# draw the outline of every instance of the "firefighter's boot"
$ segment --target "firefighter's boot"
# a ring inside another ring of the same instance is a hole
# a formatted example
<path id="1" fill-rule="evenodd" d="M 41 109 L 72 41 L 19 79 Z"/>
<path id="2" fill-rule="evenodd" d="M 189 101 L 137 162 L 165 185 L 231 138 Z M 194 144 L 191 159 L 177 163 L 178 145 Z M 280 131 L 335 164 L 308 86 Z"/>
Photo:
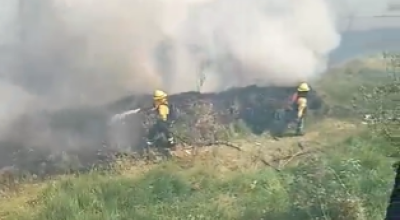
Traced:
<path id="1" fill-rule="evenodd" d="M 175 141 L 173 137 L 169 137 L 171 138 L 168 138 L 167 142 L 168 141 L 169 148 L 174 148 L 176 145 Z"/>

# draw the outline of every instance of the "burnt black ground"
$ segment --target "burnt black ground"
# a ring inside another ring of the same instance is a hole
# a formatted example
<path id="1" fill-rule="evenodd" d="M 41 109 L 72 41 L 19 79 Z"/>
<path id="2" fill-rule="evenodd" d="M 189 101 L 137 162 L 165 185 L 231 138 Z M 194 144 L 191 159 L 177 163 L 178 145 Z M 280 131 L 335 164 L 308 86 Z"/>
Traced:
<path id="1" fill-rule="evenodd" d="M 0 142 L 0 167 L 12 167 L 16 169 L 40 175 L 44 175 L 77 170 L 86 170 L 95 164 L 113 161 L 115 152 L 126 152 L 139 151 L 146 131 L 152 123 L 153 115 L 145 112 L 130 116 L 122 123 L 110 124 L 110 119 L 113 114 L 119 113 L 130 109 L 151 107 L 152 99 L 150 95 L 129 96 L 108 105 L 95 108 L 66 109 L 52 112 L 39 112 L 24 116 L 14 123 L 10 133 Z M 235 88 L 219 93 L 211 93 L 203 94 L 192 92 L 171 95 L 170 100 L 176 110 L 178 117 L 175 125 L 177 133 L 188 138 L 205 141 L 216 138 L 215 133 L 238 121 L 243 122 L 253 134 L 259 135 L 273 128 L 273 119 L 275 110 L 282 108 L 290 96 L 294 92 L 294 88 L 284 87 L 264 87 L 250 86 L 243 88 Z M 317 112 L 322 109 L 324 103 L 316 92 L 311 92 L 309 99 L 311 112 Z"/>

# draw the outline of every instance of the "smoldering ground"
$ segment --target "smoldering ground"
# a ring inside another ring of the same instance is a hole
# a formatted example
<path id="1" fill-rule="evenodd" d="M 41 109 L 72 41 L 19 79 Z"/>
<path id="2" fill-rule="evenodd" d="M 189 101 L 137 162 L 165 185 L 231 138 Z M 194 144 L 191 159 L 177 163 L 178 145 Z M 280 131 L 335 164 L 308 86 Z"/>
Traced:
<path id="1" fill-rule="evenodd" d="M 201 91 L 220 91 L 233 86 L 260 85 L 291 85 L 304 80 L 312 80 L 325 70 L 328 53 L 340 43 L 340 37 L 336 29 L 335 11 L 330 2 L 322 0 L 288 0 L 284 1 L 266 0 L 164 0 L 160 1 L 120 0 L 50 0 L 32 1 L 4 0 L 1 7 L 0 28 L 0 60 L 1 94 L 4 98 L 0 104 L 1 128 L 1 166 L 13 164 L 11 153 L 20 149 L 32 149 L 42 155 L 70 150 L 88 151 L 97 150 L 108 136 L 107 119 L 110 113 L 100 106 L 130 94 L 146 93 L 156 88 L 161 88 L 171 93 L 177 93 L 198 89 L 200 78 L 205 79 Z M 117 131 L 119 142 L 134 143 L 132 136 L 137 130 L 136 122 L 126 135 Z"/>

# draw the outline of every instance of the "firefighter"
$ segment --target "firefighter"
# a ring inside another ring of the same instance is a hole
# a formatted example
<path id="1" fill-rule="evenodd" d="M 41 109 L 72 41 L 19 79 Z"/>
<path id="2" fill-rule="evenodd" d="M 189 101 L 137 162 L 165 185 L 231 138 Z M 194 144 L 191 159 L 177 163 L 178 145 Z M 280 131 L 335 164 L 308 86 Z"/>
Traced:
<path id="1" fill-rule="evenodd" d="M 153 99 L 154 110 L 155 110 L 158 117 L 156 123 L 150 128 L 147 139 L 148 139 L 147 144 L 150 146 L 154 144 L 154 139 L 160 132 L 164 134 L 167 138 L 169 146 L 170 147 L 174 147 L 175 143 L 172 132 L 170 131 L 172 122 L 171 123 L 170 116 L 171 110 L 168 102 L 167 95 L 164 91 L 159 90 L 155 90 L 154 92 Z"/>
<path id="2" fill-rule="evenodd" d="M 306 115 L 307 109 L 307 100 L 308 92 L 310 91 L 310 87 L 307 83 L 303 82 L 297 87 L 297 91 L 296 92 L 292 97 L 291 102 L 292 100 L 292 105 L 291 107 L 294 119 L 295 119 L 296 125 L 296 135 L 303 135 L 304 131 L 303 132 L 304 124 L 304 120 Z"/>

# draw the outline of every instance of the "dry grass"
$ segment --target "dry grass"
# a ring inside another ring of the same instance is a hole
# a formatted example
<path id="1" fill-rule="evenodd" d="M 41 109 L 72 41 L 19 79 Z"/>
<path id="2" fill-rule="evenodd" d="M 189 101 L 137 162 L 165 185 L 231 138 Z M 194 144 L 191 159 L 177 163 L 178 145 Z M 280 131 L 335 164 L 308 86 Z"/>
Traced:
<path id="1" fill-rule="evenodd" d="M 161 164 L 122 160 L 115 162 L 113 171 L 105 176 L 98 176 L 97 172 L 76 177 L 68 176 L 61 176 L 48 181 L 32 184 L 14 186 L 11 191 L 6 191 L 0 199 L 0 219 L 11 220 L 29 220 L 28 216 L 35 216 L 34 220 L 51 220 L 62 217 L 75 220 L 86 219 L 111 219 L 114 211 L 121 212 L 123 217 L 114 219 L 125 219 L 129 216 L 133 216 L 137 219 L 258 219 L 262 216 L 266 216 L 270 219 L 283 220 L 298 216 L 300 220 L 316 219 L 321 215 L 328 219 L 376 220 L 381 216 L 382 202 L 376 205 L 366 204 L 363 199 L 364 193 L 358 184 L 382 184 L 382 177 L 355 170 L 358 166 L 356 156 L 360 156 L 360 162 L 369 161 L 370 155 L 378 156 L 380 146 L 359 150 L 357 143 L 349 143 L 345 153 L 341 152 L 343 148 L 331 149 L 335 145 L 342 146 L 344 140 L 364 131 L 365 125 L 333 119 L 325 119 L 309 127 L 309 133 L 302 137 L 292 137 L 275 140 L 267 136 L 256 136 L 231 142 L 241 150 L 223 145 L 200 148 L 195 152 L 189 152 L 185 149 L 178 150 L 176 159 Z M 79 208 L 73 204 L 80 200 L 101 202 L 102 214 L 96 213 L 90 203 L 87 208 Z M 328 154 L 312 153 L 296 157 L 290 156 L 299 152 L 314 149 L 330 152 Z M 383 201 L 386 191 L 378 187 L 372 193 L 378 201 Z M 115 207 L 108 200 L 116 202 L 120 199 L 130 201 L 129 210 L 121 206 Z M 269 162 L 274 166 L 281 168 L 282 172 L 274 172 L 262 159 Z M 163 198 L 170 202 L 153 203 L 153 198 Z M 119 196 L 105 197 L 110 193 L 123 193 Z M 383 163 L 379 167 L 386 166 L 382 158 L 373 163 Z M 290 185 L 293 180 L 298 187 Z M 279 157 L 282 161 L 272 161 Z M 299 186 L 305 191 L 297 191 Z M 147 188 L 153 185 L 156 189 Z M 318 167 L 319 164 L 328 167 Z M 299 149 L 299 142 L 303 148 Z M 330 191 L 339 193 L 334 195 Z M 131 201 L 130 197 L 137 199 Z"/>
<path id="2" fill-rule="evenodd" d="M 266 136 L 261 137 L 255 136 L 250 138 L 233 141 L 232 144 L 238 146 L 242 151 L 229 147 L 223 145 L 206 147 L 199 149 L 195 152 L 182 149 L 176 152 L 177 156 L 174 162 L 161 165 L 157 164 L 141 163 L 124 160 L 117 161 L 114 165 L 115 170 L 119 175 L 134 179 L 138 179 L 142 177 L 150 171 L 158 167 L 162 166 L 166 169 L 183 176 L 189 180 L 196 174 L 197 177 L 200 173 L 213 178 L 222 180 L 231 178 L 239 173 L 252 173 L 260 170 L 265 169 L 266 165 L 260 161 L 260 158 L 271 161 L 275 158 L 288 156 L 299 150 L 298 143 L 301 142 L 308 148 L 316 148 L 336 142 L 337 143 L 359 131 L 358 126 L 347 122 L 330 119 L 326 119 L 311 128 L 313 130 L 303 137 L 291 137 L 278 140 L 274 140 Z M 10 219 L 34 211 L 31 207 L 42 191 L 47 187 L 70 177 L 60 176 L 48 181 L 31 184 L 15 185 L 4 190 L 0 199 L 0 219 Z M 229 195 L 219 195 L 214 202 L 218 203 L 221 207 L 234 202 L 234 198 Z M 200 185 L 196 182 L 192 182 L 193 189 L 199 189 Z"/>

